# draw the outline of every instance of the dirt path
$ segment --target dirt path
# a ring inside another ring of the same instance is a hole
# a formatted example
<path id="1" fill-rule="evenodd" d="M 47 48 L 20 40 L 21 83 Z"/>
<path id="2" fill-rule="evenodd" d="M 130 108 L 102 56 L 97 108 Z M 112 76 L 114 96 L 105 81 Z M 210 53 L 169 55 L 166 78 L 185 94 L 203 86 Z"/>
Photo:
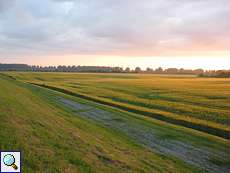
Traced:
<path id="1" fill-rule="evenodd" d="M 166 139 L 160 138 L 157 134 L 155 129 L 150 127 L 146 127 L 143 123 L 138 123 L 138 121 L 131 121 L 129 117 L 123 116 L 121 112 L 116 113 L 97 108 L 86 104 L 83 104 L 62 98 L 59 98 L 60 102 L 66 106 L 76 111 L 77 111 L 76 115 L 82 116 L 101 123 L 102 124 L 109 127 L 120 131 L 136 141 L 142 145 L 162 154 L 167 155 L 171 155 L 176 157 L 184 161 L 189 164 L 196 166 L 211 173 L 223 173 L 230 172 L 230 166 L 223 165 L 219 164 L 215 164 L 211 162 L 210 158 L 225 158 L 229 159 L 228 153 L 216 153 L 207 149 L 202 148 L 198 148 L 192 145 L 171 139 Z"/>

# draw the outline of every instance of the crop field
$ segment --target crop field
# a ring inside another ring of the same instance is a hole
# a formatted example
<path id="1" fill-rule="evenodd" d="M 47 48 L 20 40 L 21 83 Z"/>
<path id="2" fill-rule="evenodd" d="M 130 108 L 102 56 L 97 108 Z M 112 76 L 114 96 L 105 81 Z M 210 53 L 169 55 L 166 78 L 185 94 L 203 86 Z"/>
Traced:
<path id="1" fill-rule="evenodd" d="M 58 73 L 58 76 L 54 73 L 13 73 L 12 76 L 23 81 L 59 88 L 85 96 L 90 99 L 91 99 L 128 110 L 133 112 L 142 114 L 160 119 L 165 120 L 171 123 L 181 124 L 187 127 L 193 128 L 226 138 L 230 138 L 229 134 L 230 130 L 230 79 L 224 78 L 198 78 L 194 76 L 179 76 L 173 75 L 169 76 L 161 75 L 109 74 L 84 74 Z"/>
<path id="2" fill-rule="evenodd" d="M 179 173 L 200 172 L 221 173 L 230 172 L 230 144 L 229 140 L 230 124 L 230 79 L 224 78 L 198 78 L 194 76 L 183 75 L 179 76 L 173 75 L 121 74 L 47 73 L 8 72 L 0 74 L 0 150 L 21 150 L 23 154 L 23 172 L 27 173 L 34 172 L 58 172 L 63 173 L 106 172 L 117 173 L 124 172 L 151 173 L 160 172 L 164 173 L 175 172 Z"/>

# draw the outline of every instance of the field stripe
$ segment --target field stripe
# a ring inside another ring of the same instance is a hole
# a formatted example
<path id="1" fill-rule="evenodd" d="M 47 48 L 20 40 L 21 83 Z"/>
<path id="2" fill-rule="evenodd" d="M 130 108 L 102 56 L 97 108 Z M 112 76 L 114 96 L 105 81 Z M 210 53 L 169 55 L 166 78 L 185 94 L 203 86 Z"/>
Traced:
<path id="1" fill-rule="evenodd" d="M 121 105 L 116 104 L 114 103 L 108 102 L 91 97 L 85 95 L 70 91 L 65 89 L 47 85 L 28 82 L 31 84 L 46 88 L 60 92 L 73 96 L 96 102 L 102 104 L 110 106 L 123 110 L 147 116 L 163 121 L 174 124 L 183 126 L 189 128 L 193 129 L 207 133 L 217 136 L 227 139 L 230 139 L 230 131 L 228 130 L 217 128 L 202 124 L 200 124 L 179 119 L 177 119 L 170 117 L 165 116 L 161 114 L 160 114 L 149 112 L 144 111 L 133 108 L 128 107 Z"/>

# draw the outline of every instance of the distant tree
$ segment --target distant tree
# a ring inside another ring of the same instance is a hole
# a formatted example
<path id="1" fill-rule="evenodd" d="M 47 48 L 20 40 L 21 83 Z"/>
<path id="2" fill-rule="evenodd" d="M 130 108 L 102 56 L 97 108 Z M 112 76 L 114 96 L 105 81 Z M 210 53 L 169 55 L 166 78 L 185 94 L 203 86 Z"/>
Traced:
<path id="1" fill-rule="evenodd" d="M 158 73 L 163 73 L 163 71 L 162 67 L 160 67 L 156 69 L 155 72 Z"/>
<path id="2" fill-rule="evenodd" d="M 193 71 L 195 75 L 196 74 L 198 75 L 204 73 L 204 70 L 202 69 L 197 69 Z"/>
<path id="3" fill-rule="evenodd" d="M 125 70 L 126 73 L 129 73 L 131 71 L 129 67 L 128 66 Z"/>
<path id="4" fill-rule="evenodd" d="M 123 68 L 119 67 L 114 67 L 113 70 L 114 71 L 112 72 L 119 73 L 123 72 Z"/>
<path id="5" fill-rule="evenodd" d="M 142 71 L 140 67 L 136 67 L 135 69 L 135 73 L 140 73 Z"/>
<path id="6" fill-rule="evenodd" d="M 216 75 L 214 76 L 219 77 L 230 77 L 230 70 L 218 70 L 217 72 L 216 70 Z"/>
<path id="7" fill-rule="evenodd" d="M 0 71 L 31 71 L 32 69 L 32 67 L 26 64 L 0 64 Z"/>
<path id="8" fill-rule="evenodd" d="M 146 69 L 147 74 L 148 73 L 152 73 L 153 71 L 153 69 L 148 67 Z"/>
<path id="9" fill-rule="evenodd" d="M 166 73 L 171 74 L 176 74 L 180 71 L 176 68 L 169 68 L 165 70 Z"/>
<path id="10" fill-rule="evenodd" d="M 183 74 L 195 74 L 195 72 L 194 71 L 189 69 L 184 69 L 182 68 L 178 70 L 178 73 Z"/>

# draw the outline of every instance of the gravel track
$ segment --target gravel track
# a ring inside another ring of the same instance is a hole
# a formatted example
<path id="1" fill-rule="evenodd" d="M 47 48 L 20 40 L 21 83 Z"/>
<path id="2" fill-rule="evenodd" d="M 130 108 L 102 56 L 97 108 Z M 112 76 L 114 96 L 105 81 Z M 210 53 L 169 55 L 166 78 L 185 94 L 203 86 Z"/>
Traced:
<path id="1" fill-rule="evenodd" d="M 225 173 L 230 172 L 230 166 L 214 164 L 214 163 L 210 161 L 210 158 L 218 158 L 220 159 L 225 158 L 230 159 L 227 153 L 219 153 L 212 151 L 209 149 L 199 148 L 180 141 L 177 141 L 173 139 L 166 139 L 160 138 L 157 134 L 155 129 L 150 127 L 146 127 L 143 123 L 138 123 L 138 121 L 132 121 L 126 116 L 122 116 L 121 112 L 116 113 L 108 111 L 85 104 L 80 103 L 62 98 L 59 98 L 61 103 L 70 108 L 78 112 L 77 115 L 88 118 L 109 127 L 120 131 L 136 141 L 140 144 L 154 151 L 154 152 L 158 152 L 165 155 L 171 155 L 176 157 L 182 160 L 187 163 L 195 166 L 207 171 L 211 173 Z"/>

